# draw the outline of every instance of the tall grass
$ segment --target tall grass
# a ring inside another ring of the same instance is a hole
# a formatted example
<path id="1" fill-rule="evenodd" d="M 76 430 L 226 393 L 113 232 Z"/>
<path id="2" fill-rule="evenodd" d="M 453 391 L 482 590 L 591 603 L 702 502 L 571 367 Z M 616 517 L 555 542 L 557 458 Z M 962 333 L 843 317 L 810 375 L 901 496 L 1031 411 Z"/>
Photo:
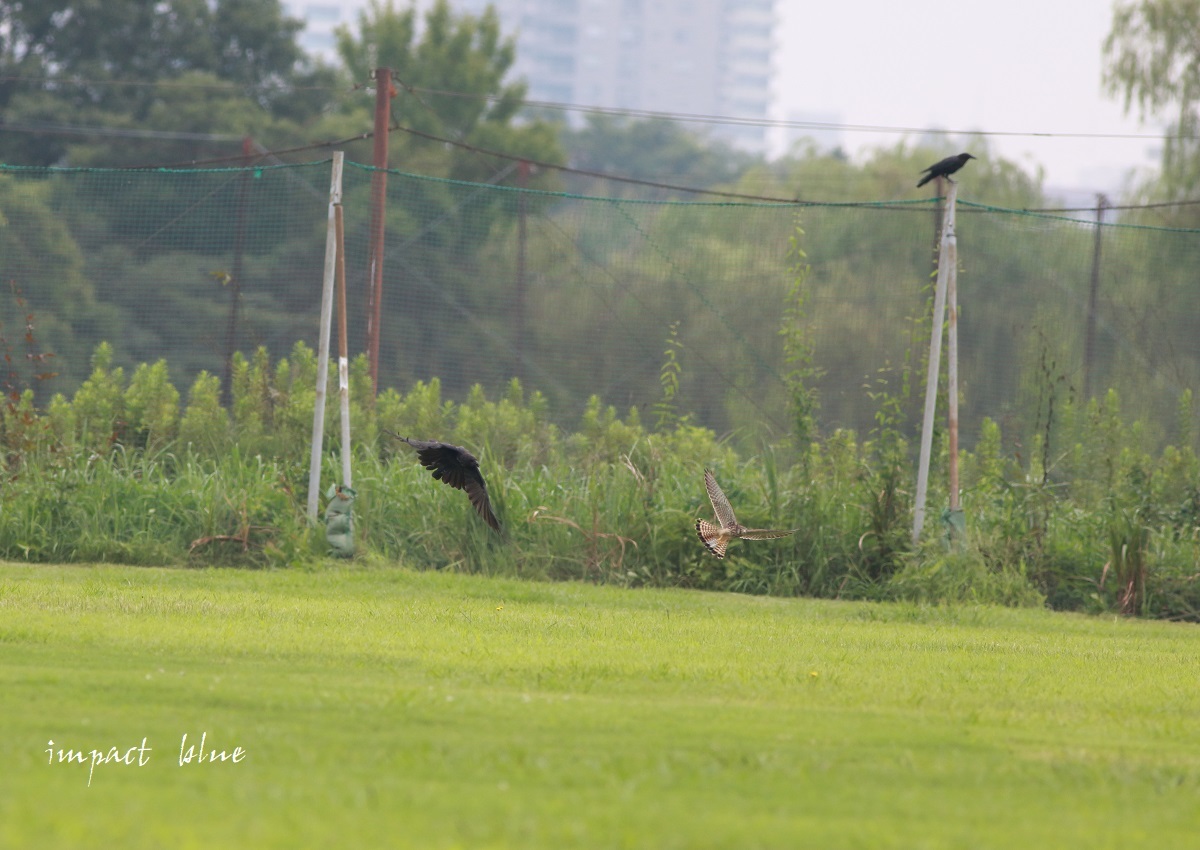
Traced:
<path id="1" fill-rule="evenodd" d="M 947 549 L 935 506 L 944 503 L 945 439 L 935 454 L 929 528 L 918 547 L 910 541 L 912 460 L 899 403 L 881 391 L 879 427 L 865 438 L 847 431 L 756 446 L 736 445 L 674 413 L 648 428 L 635 408 L 623 414 L 593 397 L 572 432 L 551 423 L 545 399 L 514 381 L 497 400 L 476 388 L 461 405 L 443 399 L 436 379 L 403 393 L 388 389 L 372 404 L 363 360 L 351 369 L 355 532 L 359 557 L 399 560 L 416 568 L 629 585 L 678 586 L 761 594 L 934 601 L 971 600 L 1196 620 L 1200 601 L 1200 466 L 1190 448 L 1168 447 L 1154 454 L 1141 447 L 1138 424 L 1125 425 L 1115 394 L 1083 405 L 1060 401 L 1053 425 L 1028 442 L 1005 437 L 996 423 L 986 422 L 973 450 L 960 457 L 968 540 Z M 323 532 L 306 523 L 308 434 L 315 360 L 302 345 L 288 359 L 272 364 L 264 352 L 235 364 L 234 400 L 229 412 L 219 406 L 216 383 L 201 375 L 179 417 L 146 400 L 168 398 L 166 368 L 140 370 L 129 388 L 100 350 L 92 377 L 71 401 L 56 396 L 41 413 L 25 398 L 0 410 L 7 473 L 0 496 L 0 557 L 20 560 L 297 566 L 326 554 Z M 383 434 L 381 428 L 469 446 L 480 457 L 491 497 L 505 527 L 499 536 L 478 521 L 464 495 L 432 480 L 408 447 Z M 797 528 L 791 539 L 734 543 L 726 560 L 713 559 L 694 538 L 693 522 L 711 511 L 702 484 L 703 468 L 711 467 L 746 525 Z M 339 476 L 337 437 L 328 437 L 321 480 L 327 485 Z"/>

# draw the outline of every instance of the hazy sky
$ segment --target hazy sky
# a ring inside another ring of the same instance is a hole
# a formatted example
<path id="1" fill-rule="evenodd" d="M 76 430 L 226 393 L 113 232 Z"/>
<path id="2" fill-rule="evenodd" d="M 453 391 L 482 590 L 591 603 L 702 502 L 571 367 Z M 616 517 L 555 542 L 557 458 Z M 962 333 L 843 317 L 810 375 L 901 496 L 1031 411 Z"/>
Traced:
<path id="1" fill-rule="evenodd" d="M 1104 0 L 776 0 L 782 26 L 778 55 L 777 101 L 780 119 L 795 113 L 844 124 L 989 132 L 992 151 L 1029 167 L 1044 166 L 1048 188 L 1113 191 L 1129 169 L 1155 167 L 1162 123 L 1141 125 L 1136 112 L 1125 117 L 1121 102 L 1104 96 L 1101 83 L 1102 44 L 1111 26 L 1112 2 Z M 841 143 L 848 153 L 895 143 L 901 135 L 841 130 Z M 1150 138 L 1079 138 L 1067 134 L 1140 134 Z"/>

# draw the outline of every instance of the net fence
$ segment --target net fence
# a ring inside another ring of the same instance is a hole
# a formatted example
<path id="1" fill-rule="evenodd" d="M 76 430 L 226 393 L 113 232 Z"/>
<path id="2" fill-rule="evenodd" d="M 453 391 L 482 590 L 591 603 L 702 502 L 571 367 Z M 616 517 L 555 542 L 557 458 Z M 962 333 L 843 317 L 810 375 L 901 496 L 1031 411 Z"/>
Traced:
<path id="1" fill-rule="evenodd" d="M 854 204 L 647 201 L 525 190 L 427 177 L 388 171 L 378 385 L 381 390 L 438 378 L 446 398 L 462 399 L 476 383 L 495 397 L 514 379 L 546 396 L 552 417 L 570 428 L 593 394 L 623 413 L 638 407 L 645 423 L 664 399 L 664 366 L 678 378 L 671 405 L 697 424 L 750 440 L 789 433 L 789 355 L 781 329 L 798 326 L 810 347 L 820 429 L 872 429 L 882 388 L 899 393 L 906 364 L 923 380 L 939 216 L 937 201 Z M 226 380 L 232 351 L 286 357 L 297 342 L 317 347 L 331 162 L 305 164 L 217 169 L 49 169 L 0 166 L 0 331 L 13 370 L 35 387 L 41 405 L 56 391 L 69 396 L 88 375 L 90 355 L 101 340 L 112 344 L 117 366 L 164 360 L 182 393 L 203 370 Z M 1016 433 L 1035 431 L 1051 394 L 1078 399 L 1116 389 L 1126 411 L 1149 421 L 1163 439 L 1178 438 L 1180 398 L 1200 381 L 1200 343 L 1196 332 L 1200 231 L 1002 209 L 969 202 L 958 203 L 961 415 L 966 446 L 987 416 Z M 366 349 L 372 167 L 347 161 L 343 179 L 350 356 Z M 45 368 L 34 354 L 55 355 Z"/>

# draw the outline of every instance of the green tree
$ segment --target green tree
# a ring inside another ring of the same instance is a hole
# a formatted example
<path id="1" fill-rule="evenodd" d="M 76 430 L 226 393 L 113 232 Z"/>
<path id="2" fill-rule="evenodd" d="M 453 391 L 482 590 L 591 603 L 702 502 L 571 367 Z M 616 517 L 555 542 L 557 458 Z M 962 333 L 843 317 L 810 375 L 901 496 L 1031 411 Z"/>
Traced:
<path id="1" fill-rule="evenodd" d="M 19 180 L 9 176 L 0 176 L 0 278 L 5 284 L 0 296 L 0 332 L 10 335 L 10 344 L 19 338 L 17 331 L 28 313 L 32 346 L 40 353 L 54 355 L 47 368 L 60 376 L 41 387 L 51 392 L 69 384 L 74 385 L 88 375 L 88 359 L 94 346 L 107 336 L 115 334 L 117 313 L 111 306 L 100 303 L 92 283 L 86 276 L 83 252 L 55 207 L 55 185 L 46 181 Z M 16 301 L 24 301 L 24 310 Z"/>
<path id="2" fill-rule="evenodd" d="M 496 300 L 511 297 L 516 275 L 485 266 L 482 257 L 490 242 L 514 243 L 520 215 L 534 217 L 554 199 L 544 194 L 477 191 L 453 180 L 551 190 L 558 180 L 552 170 L 538 168 L 523 174 L 517 158 L 556 164 L 564 161 L 556 126 L 538 119 L 518 120 L 526 85 L 508 79 L 516 52 L 512 38 L 503 38 L 494 9 L 477 16 L 454 14 L 447 0 L 437 0 L 419 22 L 415 6 L 401 10 L 390 2 L 375 2 L 359 16 L 356 32 L 345 26 L 338 32 L 338 50 L 350 81 L 375 87 L 370 77 L 375 68 L 391 68 L 396 92 L 390 106 L 389 165 L 407 172 L 445 180 L 390 178 L 386 243 L 390 254 L 403 254 L 403 265 L 385 263 L 385 275 L 396 276 L 382 305 L 381 383 L 405 383 L 421 375 L 449 373 L 480 359 L 480 349 L 468 336 L 444 334 L 444 329 L 459 324 L 465 311 L 485 316 L 486 337 L 507 341 L 513 334 L 513 323 L 494 306 Z M 369 186 L 346 189 L 347 240 L 366 239 Z M 370 127 L 374 96 L 349 102 L 332 120 Z M 511 366 L 511 347 L 489 360 L 497 370 Z M 348 157 L 370 162 L 371 154 L 362 147 L 348 151 Z M 497 280 L 491 288 L 477 285 L 483 279 Z M 489 374 L 498 383 L 514 375 Z"/>
<path id="3" fill-rule="evenodd" d="M 245 100 L 266 113 L 278 103 L 291 114 L 316 115 L 321 105 L 310 103 L 308 110 L 297 109 L 297 88 L 312 90 L 311 83 L 330 75 L 309 65 L 294 38 L 303 22 L 284 16 L 279 0 L 165 0 L 157 3 L 129 0 L 65 4 L 58 0 L 27 0 L 0 5 L 0 104 L 9 130 L 0 141 L 0 160 L 30 164 L 56 164 L 79 140 L 79 135 L 63 135 L 54 124 L 101 125 L 109 132 L 151 129 L 153 113 L 165 101 L 184 112 L 190 99 L 205 99 L 206 133 L 217 133 L 231 101 Z M 151 84 L 205 74 L 184 87 L 168 89 Z M 214 92 L 219 92 L 223 102 L 213 107 Z"/>
<path id="4" fill-rule="evenodd" d="M 113 351 L 109 343 L 100 343 L 92 357 L 92 374 L 75 392 L 72 402 L 74 418 L 80 433 L 82 444 L 91 449 L 98 451 L 107 447 L 119 437 L 124 414 L 124 369 L 112 367 Z"/>
<path id="5" fill-rule="evenodd" d="M 498 16 L 491 6 L 480 16 L 454 14 L 448 0 L 437 0 L 424 16 L 424 26 L 419 28 L 415 5 L 399 11 L 392 1 L 373 0 L 369 9 L 359 15 L 357 34 L 345 26 L 338 31 L 338 53 L 352 82 L 367 84 L 375 68 L 391 68 L 397 95 L 390 109 L 397 131 L 392 133 L 391 156 L 406 164 L 405 170 L 484 182 L 497 182 L 499 175 L 506 172 L 509 185 L 518 182 L 512 160 L 497 160 L 465 147 L 448 150 L 438 138 L 544 162 L 564 162 L 555 126 L 540 120 L 515 121 L 523 106 L 526 84 L 507 80 L 515 58 L 515 40 L 501 36 Z M 547 185 L 547 175 L 535 176 L 532 185 Z M 409 132 L 437 137 L 433 140 Z"/>
<path id="6" fill-rule="evenodd" d="M 215 376 L 203 371 L 196 378 L 189 392 L 188 403 L 179 425 L 179 442 L 181 447 L 194 449 L 203 453 L 220 453 L 228 448 L 232 435 L 228 413 L 222 407 L 220 401 L 220 380 Z"/>
<path id="7" fill-rule="evenodd" d="M 1171 199 L 1189 197 L 1200 183 L 1200 142 L 1196 139 L 1200 124 L 1200 0 L 1138 0 L 1118 3 L 1114 8 L 1112 27 L 1104 43 L 1103 83 L 1109 94 L 1122 99 L 1127 113 L 1136 105 L 1141 118 L 1174 115 L 1163 147 L 1160 191 Z"/>
<path id="8" fill-rule="evenodd" d="M 706 138 L 677 122 L 662 118 L 639 120 L 607 115 L 591 115 L 582 129 L 565 132 L 564 143 L 570 153 L 573 165 L 578 169 L 694 188 L 707 188 L 735 180 L 762 159 L 758 156 L 738 150 L 727 143 Z M 677 197 L 679 193 L 633 185 L 627 193 L 641 197 Z M 589 192 L 592 179 L 580 177 L 578 189 Z M 612 185 L 605 185 L 601 192 L 607 195 L 613 191 Z"/>
<path id="9" fill-rule="evenodd" d="M 179 418 L 179 393 L 170 381 L 167 363 L 161 359 L 152 365 L 141 363 L 135 369 L 124 395 L 124 407 L 127 419 L 127 426 L 139 446 L 153 450 L 161 449 L 173 439 Z"/>
<path id="10" fill-rule="evenodd" d="M 294 36 L 303 26 L 302 21 L 284 16 L 279 0 L 165 0 L 151 4 L 140 0 L 110 0 L 65 4 L 59 0 L 24 0 L 0 6 L 0 66 L 6 71 L 39 72 L 63 83 L 86 83 L 72 89 L 81 102 L 136 101 L 147 96 L 136 93 L 146 82 L 177 77 L 191 71 L 208 71 L 225 80 L 246 85 L 260 85 L 288 78 L 303 56 Z M 8 80 L 2 92 L 11 92 L 18 81 Z"/>

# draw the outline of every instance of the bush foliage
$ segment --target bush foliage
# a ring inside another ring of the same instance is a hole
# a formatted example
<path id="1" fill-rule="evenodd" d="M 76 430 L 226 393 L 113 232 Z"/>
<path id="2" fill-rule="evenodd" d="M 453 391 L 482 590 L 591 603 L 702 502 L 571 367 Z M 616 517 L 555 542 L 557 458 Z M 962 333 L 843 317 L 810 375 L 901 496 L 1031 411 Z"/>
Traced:
<path id="1" fill-rule="evenodd" d="M 1036 438 L 1007 446 L 998 423 L 985 421 L 974 451 L 961 453 L 965 539 L 937 514 L 945 494 L 946 440 L 939 434 L 926 531 L 916 547 L 911 541 L 913 463 L 897 400 L 885 387 L 875 394 L 878 426 L 865 437 L 846 430 L 779 440 L 749 455 L 676 411 L 667 417 L 668 384 L 653 428 L 633 409 L 624 414 L 593 396 L 572 433 L 551 422 L 546 399 L 513 380 L 502 397 L 491 399 L 477 386 L 461 404 L 444 399 L 437 379 L 371 399 L 365 360 L 352 363 L 350 396 L 356 541 L 360 558 L 397 560 L 417 568 L 622 584 L 689 587 L 759 594 L 910 600 L 925 603 L 969 601 L 1200 620 L 1200 466 L 1191 447 L 1140 450 L 1139 424 L 1124 421 L 1115 392 L 1081 406 L 1066 400 Z M 29 391 L 8 393 L 0 420 L 6 470 L 0 509 L 0 558 L 31 561 L 273 565 L 310 565 L 326 553 L 323 534 L 306 519 L 308 464 L 317 359 L 302 343 L 287 358 L 273 362 L 265 350 L 234 358 L 230 405 L 221 405 L 219 380 L 205 373 L 195 380 L 182 404 L 165 362 L 139 366 L 128 379 L 102 344 L 93 355 L 93 373 L 70 400 L 57 395 L 39 412 Z M 382 430 L 466 445 L 478 456 L 504 530 L 499 536 L 480 522 L 463 495 L 432 480 L 410 450 Z M 695 539 L 693 521 L 712 512 L 701 484 L 704 467 L 712 468 L 745 525 L 797 528 L 789 539 L 734 543 L 726 560 L 713 559 Z M 338 478 L 340 448 L 335 428 L 326 428 L 322 486 Z M 332 393 L 326 422 L 339 421 Z"/>

